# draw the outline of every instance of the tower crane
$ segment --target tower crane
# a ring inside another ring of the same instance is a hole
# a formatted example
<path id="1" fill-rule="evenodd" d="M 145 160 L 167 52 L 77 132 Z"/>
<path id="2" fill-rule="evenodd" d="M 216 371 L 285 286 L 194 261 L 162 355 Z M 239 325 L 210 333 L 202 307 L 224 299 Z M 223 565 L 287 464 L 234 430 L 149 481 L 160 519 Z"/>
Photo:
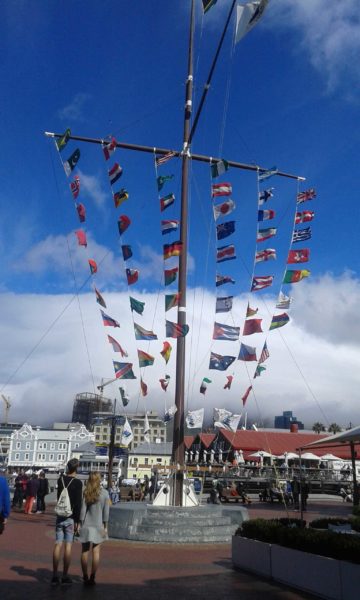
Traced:
<path id="1" fill-rule="evenodd" d="M 6 395 L 1 394 L 2 397 L 5 405 L 4 412 L 5 417 L 4 419 L 4 423 L 7 424 L 8 422 L 8 418 L 10 407 L 11 407 L 10 398 L 5 396 Z"/>

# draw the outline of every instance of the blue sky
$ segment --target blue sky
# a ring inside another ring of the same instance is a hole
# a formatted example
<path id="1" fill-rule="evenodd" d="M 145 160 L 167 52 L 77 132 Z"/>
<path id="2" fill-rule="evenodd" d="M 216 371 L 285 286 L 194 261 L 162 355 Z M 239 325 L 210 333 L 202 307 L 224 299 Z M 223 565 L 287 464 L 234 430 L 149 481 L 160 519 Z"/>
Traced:
<path id="1" fill-rule="evenodd" d="M 68 418 L 74 394 L 93 390 L 102 378 L 112 377 L 112 355 L 105 337 L 108 332 L 128 347 L 130 360 L 136 364 L 137 347 L 159 356 L 163 334 L 162 244 L 176 239 L 163 239 L 159 227 L 160 218 L 179 217 L 180 165 L 177 159 L 160 168 L 162 174 L 174 173 L 174 180 L 163 189 L 178 196 L 175 207 L 160 215 L 153 156 L 118 150 L 114 157 L 125 169 L 119 184 L 129 190 L 130 198 L 120 211 L 115 211 L 100 147 L 78 144 L 82 154 L 78 166 L 82 189 L 80 199 L 87 207 L 88 250 L 77 247 L 73 231 L 79 227 L 67 181 L 52 141 L 44 136 L 44 131 L 63 131 L 69 126 L 74 134 L 102 138 L 111 134 L 121 141 L 177 149 L 181 147 L 187 56 L 189 1 L 155 2 L 49 3 L 1 2 L 3 17 L 0 24 L 3 144 L 0 199 L 1 301 L 0 331 L 7 342 L 1 349 L 0 388 L 12 401 L 11 418 L 21 420 Z M 258 422 L 290 408 L 304 421 L 359 421 L 360 412 L 357 406 L 359 343 L 359 208 L 356 176 L 359 166 L 359 8 L 354 0 L 321 2 L 271 1 L 263 19 L 234 49 L 233 24 L 228 34 L 192 147 L 193 152 L 278 168 L 307 178 L 301 189 L 316 187 L 317 199 L 302 206 L 316 211 L 312 227 L 310 278 L 293 286 L 292 322 L 271 337 L 271 360 L 264 375 L 256 380 L 255 396 L 248 402 L 248 410 Z M 238 346 L 211 340 L 214 313 L 215 239 L 211 208 L 209 167 L 196 163 L 191 168 L 188 320 L 191 331 L 188 342 L 190 361 L 186 400 L 188 408 L 221 406 L 240 412 L 240 400 L 253 375 L 236 362 L 234 386 L 226 397 L 222 390 L 226 375 L 210 372 L 213 382 L 205 398 L 197 393 L 203 377 L 208 376 L 209 351 L 235 355 Z M 226 176 L 235 190 L 237 235 L 224 241 L 236 244 L 238 260 L 223 264 L 218 271 L 235 276 L 236 285 L 223 291 L 237 296 L 233 314 L 222 322 L 242 326 L 248 296 L 255 248 L 257 197 L 256 176 L 232 169 Z M 275 274 L 274 287 L 252 296 L 267 327 L 270 321 L 285 265 L 295 206 L 296 182 L 273 177 L 274 198 L 270 207 L 276 210 L 277 237 L 261 247 L 277 247 L 277 263 L 257 265 L 256 275 Z M 140 269 L 140 281 L 130 292 L 145 301 L 147 311 L 140 323 L 159 332 L 159 343 L 149 347 L 134 342 L 116 221 L 121 211 L 131 216 L 132 226 L 123 242 L 132 245 L 134 256 L 128 266 Z M 201 2 L 197 3 L 194 83 L 196 108 L 230 2 L 222 0 L 202 19 Z M 165 400 L 157 381 L 166 368 L 158 357 L 153 368 L 142 373 L 150 388 L 147 400 L 138 397 L 138 381 L 129 384 L 132 409 L 161 408 L 172 401 L 174 379 Z M 108 299 L 109 313 L 121 322 L 121 330 L 104 331 L 88 278 L 88 256 L 102 263 L 95 283 Z M 248 343 L 261 349 L 263 338 L 252 336 Z M 71 141 L 63 153 L 65 159 L 78 145 Z M 82 287 L 80 298 L 72 301 L 75 288 Z M 117 385 L 108 389 L 111 397 L 119 394 Z M 167 369 L 173 374 L 175 356 Z M 176 321 L 175 310 L 165 316 Z"/>

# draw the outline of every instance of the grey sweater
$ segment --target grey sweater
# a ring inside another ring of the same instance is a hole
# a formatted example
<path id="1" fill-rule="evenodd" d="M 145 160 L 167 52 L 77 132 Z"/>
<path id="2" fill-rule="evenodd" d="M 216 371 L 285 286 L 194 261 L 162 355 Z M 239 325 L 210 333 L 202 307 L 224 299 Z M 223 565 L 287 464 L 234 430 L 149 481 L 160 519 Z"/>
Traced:
<path id="1" fill-rule="evenodd" d="M 82 543 L 91 542 L 98 544 L 104 541 L 108 537 L 104 530 L 104 523 L 107 524 L 109 519 L 109 512 L 110 502 L 108 493 L 105 489 L 101 488 L 99 500 L 95 503 L 87 506 L 83 498 L 80 518 L 81 526 L 79 539 Z"/>

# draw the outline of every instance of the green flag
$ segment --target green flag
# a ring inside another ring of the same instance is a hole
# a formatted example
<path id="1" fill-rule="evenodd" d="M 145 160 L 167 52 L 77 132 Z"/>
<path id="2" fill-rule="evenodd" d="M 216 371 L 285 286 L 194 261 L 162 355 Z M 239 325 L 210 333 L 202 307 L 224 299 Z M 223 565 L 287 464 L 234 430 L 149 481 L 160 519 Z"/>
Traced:
<path id="1" fill-rule="evenodd" d="M 166 175 L 164 176 L 159 176 L 157 177 L 157 181 L 158 191 L 160 191 L 163 187 L 166 182 L 172 179 L 173 179 L 174 175 Z"/>
<path id="2" fill-rule="evenodd" d="M 66 175 L 69 176 L 75 167 L 80 157 L 80 150 L 76 149 L 68 159 L 68 160 L 63 163 Z"/>
<path id="3" fill-rule="evenodd" d="M 216 4 L 217 0 L 202 0 L 203 8 L 204 13 L 205 13 Z"/>
<path id="4" fill-rule="evenodd" d="M 165 296 L 165 312 L 176 306 L 180 305 L 179 304 L 180 293 L 174 293 L 176 294 L 166 295 Z"/>
<path id="5" fill-rule="evenodd" d="M 134 298 L 130 296 L 130 302 L 131 310 L 134 311 L 139 314 L 142 315 L 142 314 L 144 310 L 145 303 L 137 300 Z"/>
<path id="6" fill-rule="evenodd" d="M 221 175 L 226 172 L 229 168 L 229 163 L 225 160 L 223 159 L 215 163 L 211 164 L 211 178 L 215 178 Z"/>
<path id="7" fill-rule="evenodd" d="M 68 129 L 66 129 L 65 133 L 55 141 L 58 151 L 61 152 L 66 145 L 71 135 L 71 131 L 68 127 Z"/>

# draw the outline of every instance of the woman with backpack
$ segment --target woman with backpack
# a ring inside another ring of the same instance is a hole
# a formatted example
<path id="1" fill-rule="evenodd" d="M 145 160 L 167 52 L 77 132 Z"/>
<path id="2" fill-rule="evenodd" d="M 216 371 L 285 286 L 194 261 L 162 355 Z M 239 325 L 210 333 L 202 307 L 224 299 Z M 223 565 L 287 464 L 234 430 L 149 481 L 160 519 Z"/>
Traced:
<path id="1" fill-rule="evenodd" d="M 89 477 L 84 490 L 82 507 L 80 517 L 80 521 L 81 525 L 79 539 L 82 543 L 81 564 L 84 585 L 93 585 L 96 583 L 95 578 L 99 564 L 101 543 L 107 539 L 108 535 L 107 530 L 107 526 L 109 518 L 109 508 L 110 504 L 109 495 L 106 489 L 101 486 L 101 477 L 99 472 L 90 472 Z M 88 574 L 88 561 L 90 550 L 92 557 L 90 578 Z"/>

